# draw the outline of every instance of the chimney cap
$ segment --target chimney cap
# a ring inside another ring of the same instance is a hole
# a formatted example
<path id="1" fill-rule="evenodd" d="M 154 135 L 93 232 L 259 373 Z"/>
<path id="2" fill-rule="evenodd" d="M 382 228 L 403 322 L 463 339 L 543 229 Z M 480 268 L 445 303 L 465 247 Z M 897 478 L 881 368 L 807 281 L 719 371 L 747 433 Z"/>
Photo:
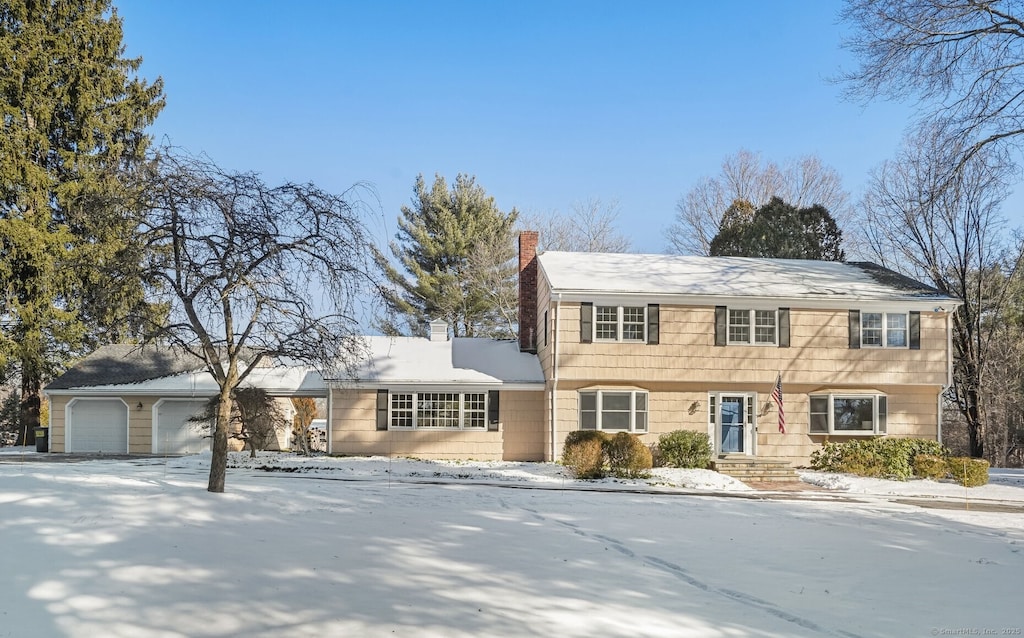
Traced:
<path id="1" fill-rule="evenodd" d="M 442 342 L 448 340 L 448 323 L 443 319 L 438 318 L 429 322 L 430 330 L 430 334 L 429 338 L 431 342 Z"/>

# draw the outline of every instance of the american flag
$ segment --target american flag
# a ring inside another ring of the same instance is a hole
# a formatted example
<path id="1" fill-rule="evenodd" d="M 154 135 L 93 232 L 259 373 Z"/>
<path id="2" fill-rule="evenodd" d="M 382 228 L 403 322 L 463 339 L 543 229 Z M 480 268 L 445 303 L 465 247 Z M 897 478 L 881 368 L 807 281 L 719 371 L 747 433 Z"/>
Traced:
<path id="1" fill-rule="evenodd" d="M 777 379 L 771 393 L 772 400 L 777 404 L 778 410 L 778 428 L 779 432 L 785 434 L 785 416 L 783 403 L 781 371 L 779 373 Z"/>

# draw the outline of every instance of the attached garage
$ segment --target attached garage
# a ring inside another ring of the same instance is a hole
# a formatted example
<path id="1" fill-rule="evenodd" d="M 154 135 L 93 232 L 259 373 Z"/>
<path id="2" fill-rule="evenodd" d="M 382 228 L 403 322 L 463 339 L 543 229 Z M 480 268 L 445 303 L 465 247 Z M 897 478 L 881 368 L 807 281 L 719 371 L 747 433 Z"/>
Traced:
<path id="1" fill-rule="evenodd" d="M 210 424 L 195 422 L 189 419 L 203 411 L 207 401 L 162 399 L 154 407 L 153 452 L 163 454 L 190 454 L 202 452 L 210 447 Z"/>
<path id="2" fill-rule="evenodd" d="M 66 410 L 66 452 L 86 452 L 123 454 L 128 452 L 128 406 L 121 399 L 88 399 L 76 398 L 68 403 Z"/>

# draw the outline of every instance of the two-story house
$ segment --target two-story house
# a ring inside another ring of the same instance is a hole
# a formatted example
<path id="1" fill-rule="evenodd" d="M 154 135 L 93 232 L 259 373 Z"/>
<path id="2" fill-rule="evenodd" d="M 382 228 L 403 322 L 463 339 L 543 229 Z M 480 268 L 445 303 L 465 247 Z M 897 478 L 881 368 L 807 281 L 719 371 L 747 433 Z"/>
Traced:
<path id="1" fill-rule="evenodd" d="M 801 463 L 827 438 L 882 436 L 939 438 L 943 390 L 951 381 L 950 315 L 959 302 L 934 289 L 873 264 L 796 260 L 550 252 L 536 255 L 537 233 L 520 235 L 520 326 L 536 326 L 521 332 L 521 349 L 537 352 L 544 374 L 546 458 L 558 458 L 567 432 L 579 429 L 634 432 L 650 443 L 663 433 L 679 429 L 707 431 L 716 453 L 777 457 Z M 769 397 L 780 379 L 784 412 L 784 434 L 777 403 Z"/>
<path id="2" fill-rule="evenodd" d="M 336 372 L 287 367 L 261 369 L 249 381 L 284 399 L 293 396 L 322 397 L 326 406 L 328 453 L 348 455 L 385 455 L 492 460 L 550 460 L 560 458 L 566 434 L 579 429 L 634 432 L 653 444 L 660 434 L 679 429 L 707 432 L 717 454 L 781 458 L 800 464 L 827 438 L 887 436 L 940 438 L 942 392 L 951 373 L 950 316 L 959 301 L 874 264 L 790 260 L 548 252 L 537 255 L 537 232 L 520 235 L 520 333 L 518 342 L 450 337 L 444 322 L 432 322 L 430 338 L 366 336 L 364 361 L 352 371 Z M 116 346 L 102 349 L 47 387 L 51 403 L 50 450 L 84 452 L 186 452 L 203 445 L 203 432 L 195 432 L 188 415 L 217 389 L 196 360 L 158 350 Z M 779 407 L 770 394 L 780 380 L 786 431 L 781 433 Z"/>

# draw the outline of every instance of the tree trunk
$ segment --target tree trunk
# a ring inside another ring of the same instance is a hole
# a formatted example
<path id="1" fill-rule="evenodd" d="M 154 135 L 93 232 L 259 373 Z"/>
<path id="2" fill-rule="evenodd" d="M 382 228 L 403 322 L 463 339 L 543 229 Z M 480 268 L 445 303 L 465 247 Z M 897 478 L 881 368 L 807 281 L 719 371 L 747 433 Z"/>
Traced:
<path id="1" fill-rule="evenodd" d="M 21 381 L 21 419 L 22 431 L 18 433 L 23 445 L 33 445 L 35 441 L 35 433 L 34 429 L 40 425 L 41 389 L 41 381 L 39 374 L 23 363 Z"/>
<path id="2" fill-rule="evenodd" d="M 228 447 L 228 433 L 232 403 L 229 391 L 226 386 L 220 393 L 215 430 L 213 436 L 213 448 L 208 486 L 208 492 L 222 493 L 225 489 L 226 470 Z"/>
<path id="3" fill-rule="evenodd" d="M 966 414 L 969 449 L 968 450 L 970 456 L 974 458 L 984 458 L 984 427 L 981 421 L 978 391 L 971 389 L 967 389 L 967 398 L 968 401 Z"/>

